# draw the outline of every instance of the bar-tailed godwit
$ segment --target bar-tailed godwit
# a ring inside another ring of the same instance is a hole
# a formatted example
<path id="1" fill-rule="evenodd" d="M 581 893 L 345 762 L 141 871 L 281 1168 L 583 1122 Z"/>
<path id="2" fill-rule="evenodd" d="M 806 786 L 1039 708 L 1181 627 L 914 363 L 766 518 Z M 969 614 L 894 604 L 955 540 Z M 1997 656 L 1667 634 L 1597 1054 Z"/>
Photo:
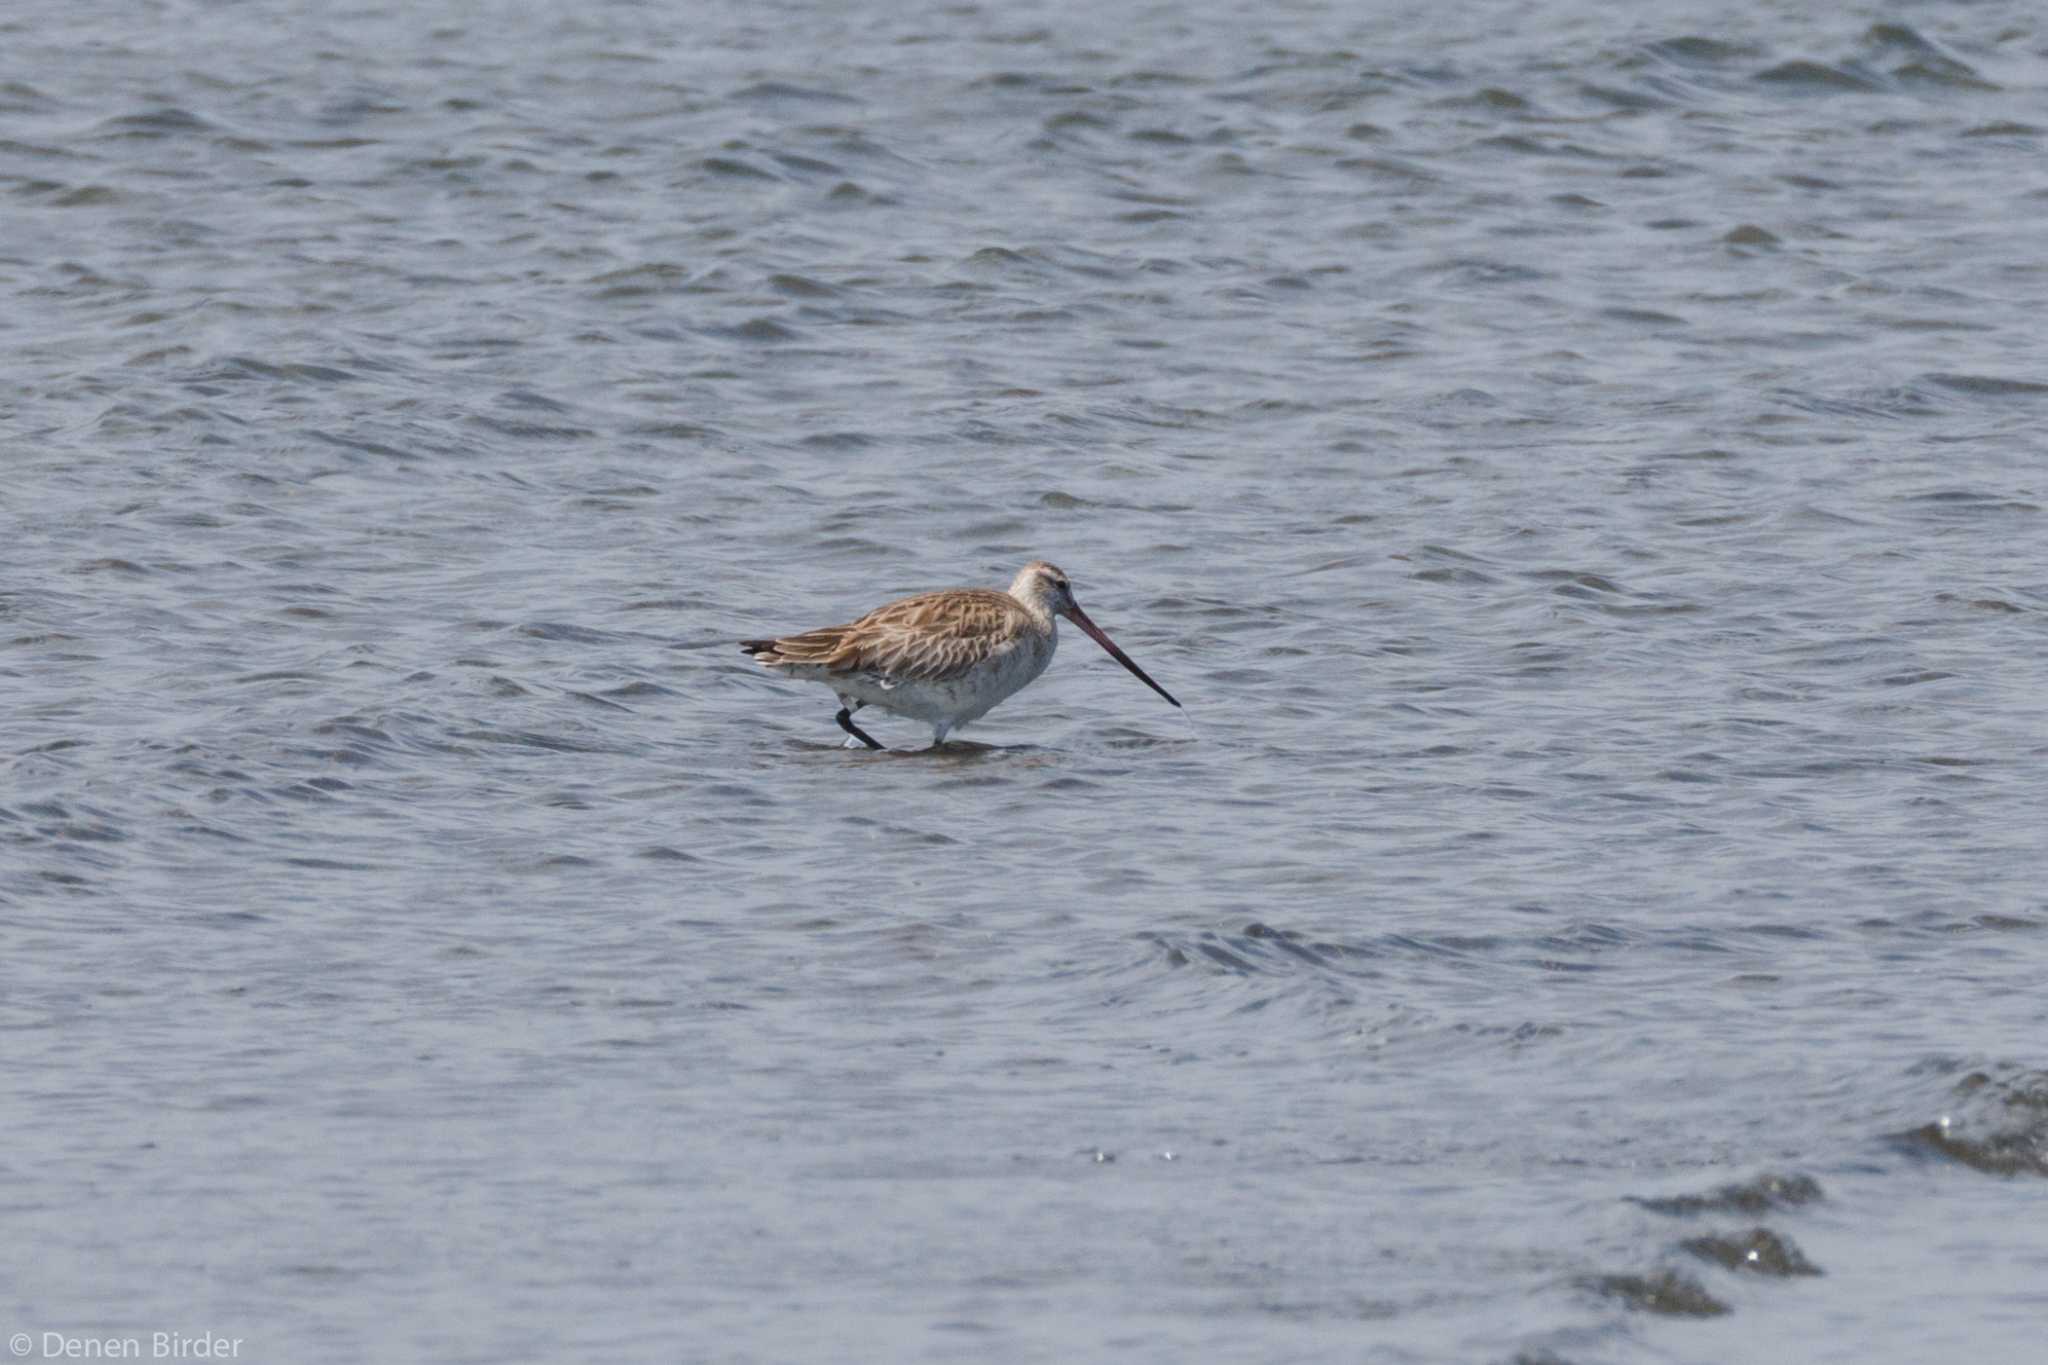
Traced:
<path id="1" fill-rule="evenodd" d="M 1022 568 L 1007 592 L 982 589 L 954 589 L 915 595 L 887 604 L 846 625 L 822 628 L 784 637 L 741 642 L 742 652 L 782 675 L 830 685 L 841 704 L 836 723 L 850 735 L 846 746 L 884 747 L 854 723 L 853 714 L 869 705 L 930 724 L 936 748 L 952 730 L 974 721 L 1037 678 L 1048 667 L 1056 648 L 1056 617 L 1064 615 L 1134 675 L 1178 708 L 1181 704 L 1125 654 L 1076 604 L 1067 574 L 1047 562 L 1036 561 Z"/>

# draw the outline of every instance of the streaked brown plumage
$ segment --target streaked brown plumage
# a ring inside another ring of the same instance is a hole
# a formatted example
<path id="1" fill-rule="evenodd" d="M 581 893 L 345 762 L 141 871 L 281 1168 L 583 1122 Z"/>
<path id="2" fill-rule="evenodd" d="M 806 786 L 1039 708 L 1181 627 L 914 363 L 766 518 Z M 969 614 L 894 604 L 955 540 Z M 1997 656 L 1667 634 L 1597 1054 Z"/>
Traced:
<path id="1" fill-rule="evenodd" d="M 887 604 L 844 626 L 826 627 L 771 641 L 747 642 L 741 647 L 756 654 L 767 653 L 778 663 L 814 665 L 835 673 L 874 672 L 904 680 L 939 681 L 960 676 L 1031 623 L 1029 613 L 1006 593 L 980 588 L 923 593 Z"/>
<path id="2" fill-rule="evenodd" d="M 868 704 L 932 724 L 934 746 L 943 743 L 948 731 L 975 720 L 1043 673 L 1056 647 L 1056 617 L 1066 615 L 1144 682 L 1178 708 L 1179 703 L 1132 662 L 1076 605 L 1066 574 L 1046 562 L 1035 561 L 1020 572 L 1008 592 L 980 589 L 956 589 L 922 594 L 894 601 L 849 623 L 775 639 L 744 641 L 740 648 L 762 665 L 790 676 L 831 685 L 843 705 L 836 720 L 855 742 L 882 747 L 852 722 L 851 715 Z"/>

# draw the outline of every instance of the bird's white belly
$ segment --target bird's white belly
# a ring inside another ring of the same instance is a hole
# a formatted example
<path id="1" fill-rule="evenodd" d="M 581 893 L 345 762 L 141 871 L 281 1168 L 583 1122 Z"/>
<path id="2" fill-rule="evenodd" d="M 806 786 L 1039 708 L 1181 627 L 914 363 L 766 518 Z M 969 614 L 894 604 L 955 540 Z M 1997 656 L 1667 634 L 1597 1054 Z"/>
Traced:
<path id="1" fill-rule="evenodd" d="M 1040 676 L 1054 657 L 1055 637 L 1021 637 L 1013 647 L 995 653 L 958 677 L 936 681 L 892 679 L 878 674 L 841 675 L 831 681 L 839 694 L 892 713 L 951 729 L 974 721 Z"/>

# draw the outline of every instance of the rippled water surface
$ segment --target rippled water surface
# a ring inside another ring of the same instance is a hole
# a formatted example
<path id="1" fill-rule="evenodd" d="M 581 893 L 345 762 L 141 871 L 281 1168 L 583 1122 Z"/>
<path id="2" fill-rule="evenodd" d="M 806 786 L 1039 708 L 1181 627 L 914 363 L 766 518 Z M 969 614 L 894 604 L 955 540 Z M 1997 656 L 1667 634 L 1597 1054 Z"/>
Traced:
<path id="1" fill-rule="evenodd" d="M 2019 3 L 1754 7 L 1710 23 L 1689 6 L 999 5 L 23 3 L 0 14 L 0 652 L 1 1328 L 76 1338 L 243 1337 L 239 1360 L 1913 1361 L 2034 1359 L 2048 1308 L 2047 465 L 2048 28 Z M 733 641 L 841 621 L 909 590 L 1006 581 L 1040 555 L 1187 709 L 1176 713 L 1072 631 L 1050 674 L 936 755 L 914 722 L 873 720 L 888 753 L 844 751 L 825 689 L 770 678 Z"/>

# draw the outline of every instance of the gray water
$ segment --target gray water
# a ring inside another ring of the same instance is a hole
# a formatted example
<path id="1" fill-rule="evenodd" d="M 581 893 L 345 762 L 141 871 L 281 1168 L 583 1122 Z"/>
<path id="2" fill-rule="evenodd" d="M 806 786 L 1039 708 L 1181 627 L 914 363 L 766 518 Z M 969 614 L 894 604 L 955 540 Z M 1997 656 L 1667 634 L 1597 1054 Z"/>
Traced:
<path id="1" fill-rule="evenodd" d="M 302 4 L 20 0 L 0 20 L 0 685 L 0 1330 L 28 1348 L 213 1334 L 246 1361 L 2017 1361 L 2038 1359 L 2048 1311 L 2048 966 L 2047 359 L 2048 29 L 2021 3 L 1748 7 L 1226 5 Z M 1091 614 L 1188 707 L 1176 713 L 1073 631 L 1049 674 L 936 755 L 914 722 L 871 720 L 888 753 L 844 751 L 826 690 L 770 678 L 733 641 L 842 621 L 907 591 L 1007 580 L 1037 556 L 1062 564 Z"/>

